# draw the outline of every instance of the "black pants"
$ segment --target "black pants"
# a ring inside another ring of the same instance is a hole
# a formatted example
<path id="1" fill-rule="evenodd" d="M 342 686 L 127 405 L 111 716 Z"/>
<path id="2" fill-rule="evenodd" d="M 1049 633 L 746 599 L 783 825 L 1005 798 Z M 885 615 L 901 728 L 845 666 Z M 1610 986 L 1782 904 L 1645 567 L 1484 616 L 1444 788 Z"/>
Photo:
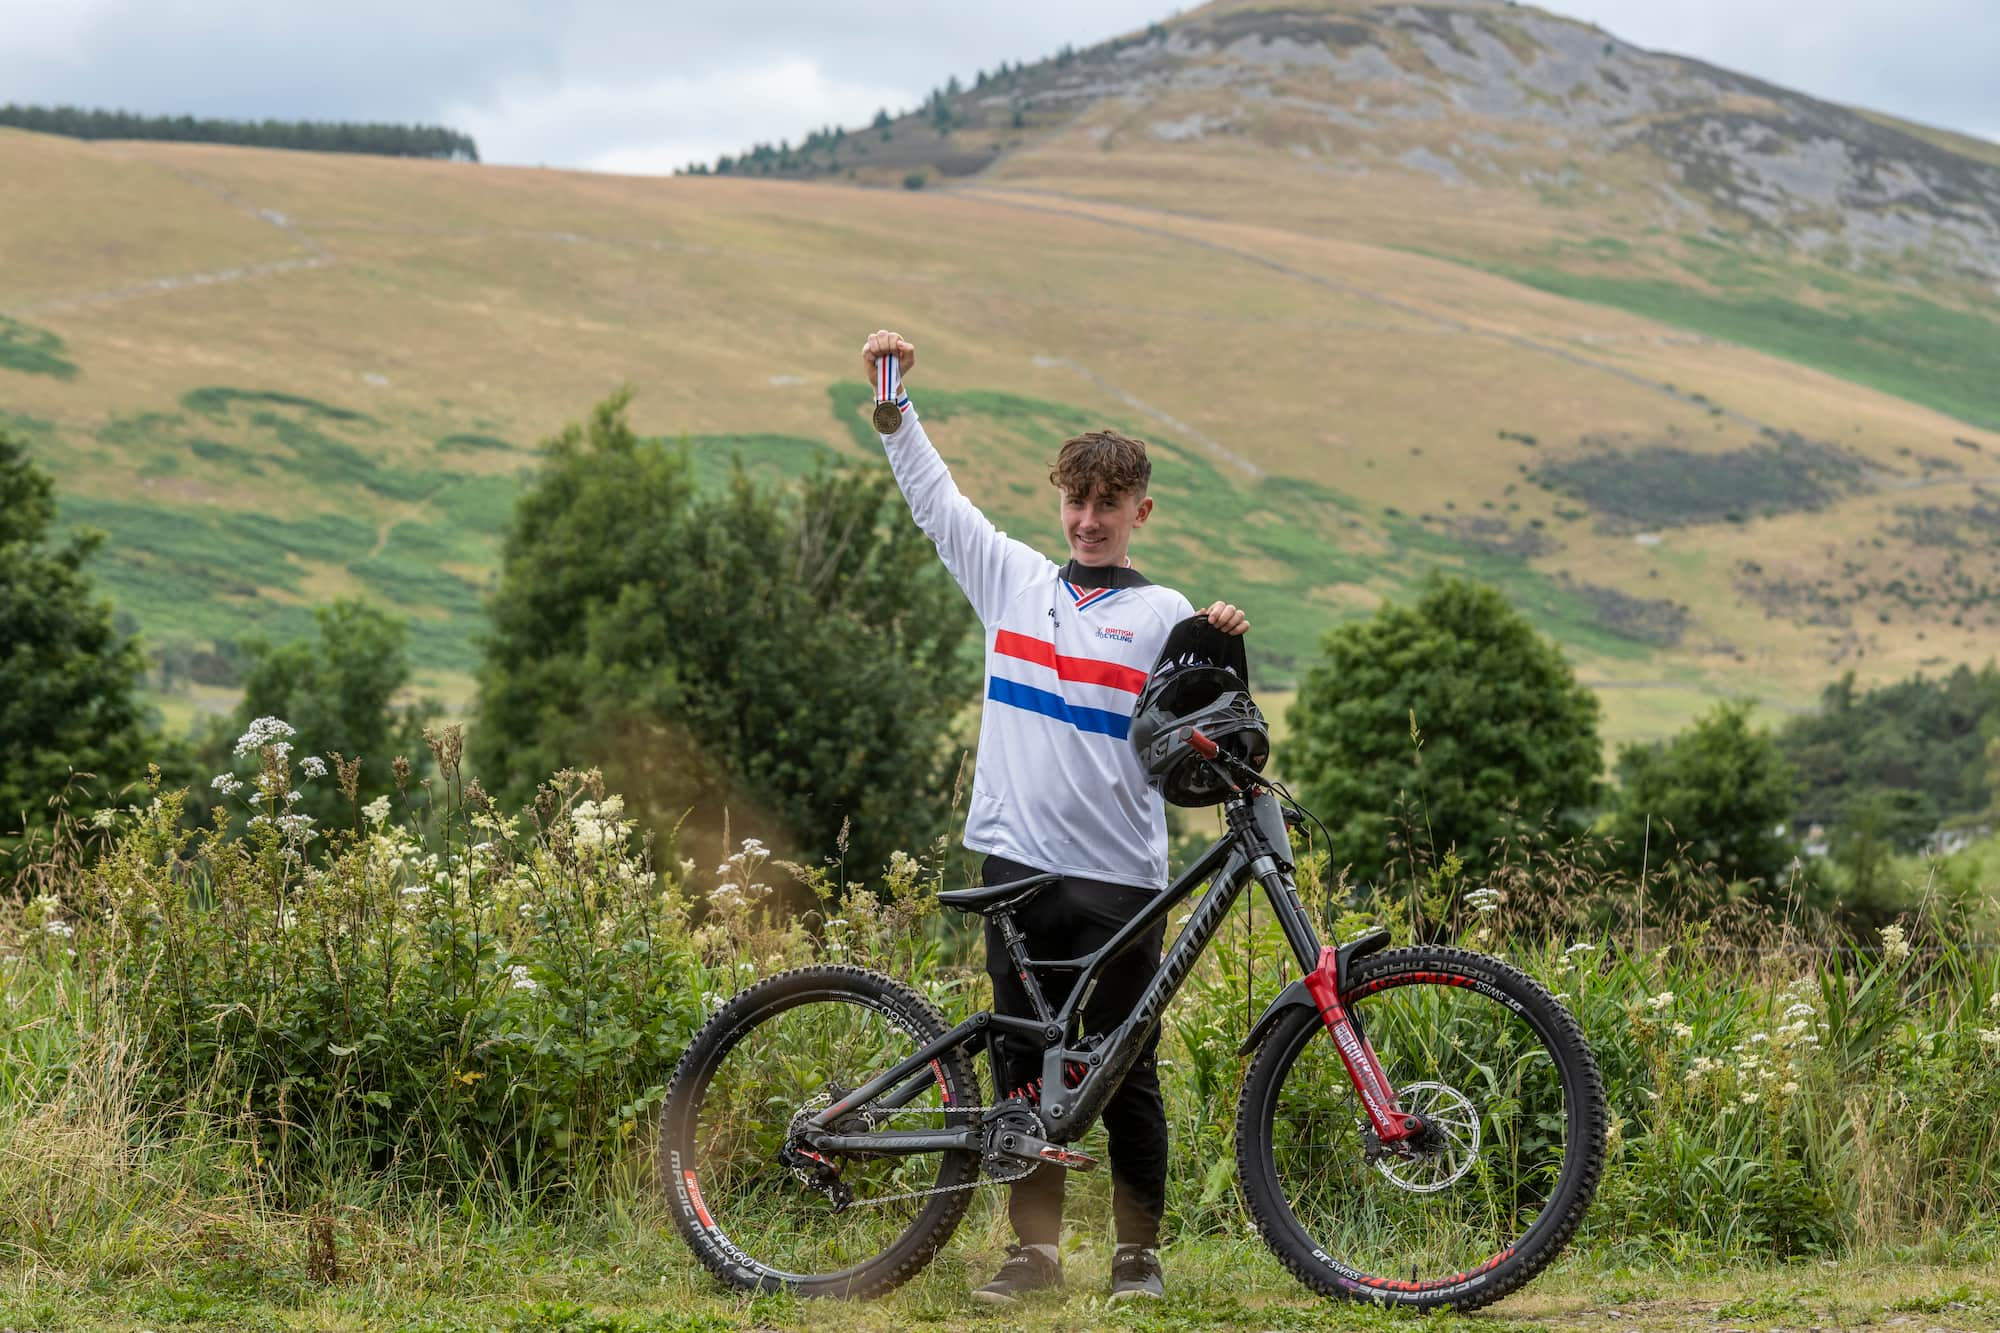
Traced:
<path id="1" fill-rule="evenodd" d="M 1164 1207 L 1169 1148 L 1167 1127 L 1156 1062 L 1157 1030 L 1102 1113 L 1109 1140 L 1116 1231 L 1118 1242 L 1156 1246 Z M 1015 916 L 1031 958 L 1064 959 L 1086 956 L 1101 946 L 1157 896 L 1151 890 L 1067 877 L 1039 895 Z M 1107 966 L 1083 1010 L 1083 1032 L 1104 1036 L 1127 1018 L 1160 964 L 1164 919 L 1144 939 Z M 1009 1215 L 1023 1244 L 1058 1244 L 1066 1170 L 1046 1164 L 1010 1186 Z M 993 981 L 996 1012 L 1031 1017 L 1035 1015 L 996 925 L 986 925 L 987 967 Z M 1005 1097 L 1041 1075 L 1040 1052 L 1017 1038 L 998 1037 L 997 1098 Z M 1002 883 L 1039 874 L 1035 868 L 990 855 L 981 869 L 986 885 Z M 1036 977 L 1052 1010 L 1067 997 L 1076 974 L 1052 973 Z"/>

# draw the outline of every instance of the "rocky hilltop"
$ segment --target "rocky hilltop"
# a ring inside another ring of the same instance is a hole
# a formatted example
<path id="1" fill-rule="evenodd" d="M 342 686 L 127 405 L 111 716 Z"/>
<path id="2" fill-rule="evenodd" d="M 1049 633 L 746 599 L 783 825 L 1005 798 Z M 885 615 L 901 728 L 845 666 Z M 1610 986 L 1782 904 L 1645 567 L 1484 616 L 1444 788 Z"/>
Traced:
<path id="1" fill-rule="evenodd" d="M 1457 190 L 1472 222 L 1492 221 L 1497 196 L 1515 210 L 1616 214 L 1623 225 L 1724 236 L 1857 271 L 1917 271 L 1932 282 L 2000 294 L 2000 148 L 1878 118 L 1685 57 L 1644 50 L 1595 27 L 1526 6 L 1498 3 L 1352 4 L 1212 4 L 1130 36 L 995 75 L 894 122 L 890 138 L 866 129 L 772 167 L 775 174 L 900 178 L 926 169 L 945 179 L 987 170 L 1002 178 L 1032 173 L 1032 160 L 1078 130 L 1101 152 L 1145 138 L 1157 145 L 1275 153 L 1291 159 L 1287 174 L 1363 189 L 1386 172 Z M 1258 211 L 1254 201 L 1183 192 L 1181 206 L 1200 213 Z"/>

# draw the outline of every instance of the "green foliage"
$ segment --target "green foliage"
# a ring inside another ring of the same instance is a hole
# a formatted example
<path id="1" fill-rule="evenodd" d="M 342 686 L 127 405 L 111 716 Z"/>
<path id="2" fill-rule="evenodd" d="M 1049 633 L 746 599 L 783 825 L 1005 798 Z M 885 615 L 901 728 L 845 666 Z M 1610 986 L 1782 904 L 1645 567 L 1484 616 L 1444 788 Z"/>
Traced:
<path id="1" fill-rule="evenodd" d="M 1797 852 L 1785 829 L 1793 816 L 1797 776 L 1770 733 L 1749 724 L 1750 702 L 1721 703 L 1666 743 L 1623 746 L 1618 759 L 1620 786 L 1611 827 L 1626 868 L 1637 872 L 1649 849 L 1661 855 L 1671 846 L 1688 859 L 1713 866 L 1724 883 L 1748 883 L 1754 896 L 1782 907 L 1784 898 L 1783 873 Z"/>
<path id="2" fill-rule="evenodd" d="M 681 900 L 660 886 L 595 777 L 566 777 L 549 791 L 541 823 L 499 819 L 474 789 L 457 801 L 456 731 L 439 738 L 440 781 L 409 792 L 406 818 L 390 819 L 403 797 L 381 800 L 362 831 L 320 832 L 294 818 L 253 815 L 244 838 L 190 835 L 180 823 L 181 796 L 169 793 L 121 833 L 76 915 L 82 941 L 120 964 L 101 976 L 99 995 L 125 1020 L 142 1056 L 134 1091 L 146 1108 L 192 1119 L 223 1115 L 255 1150 L 259 1177 L 283 1199 L 346 1173 L 381 1172 L 409 1187 L 460 1190 L 493 1178 L 519 1189 L 584 1185 L 598 1178 L 654 1100 L 701 1011 L 704 973 L 689 949 Z M 256 751 L 258 810 L 283 809 L 293 785 L 320 786 L 273 743 Z"/>
<path id="3" fill-rule="evenodd" d="M 65 788 L 73 772 L 96 774 L 100 788 L 114 791 L 141 777 L 151 739 L 134 695 L 144 667 L 136 646 L 114 629 L 110 605 L 98 599 L 82 566 L 103 540 L 97 533 L 75 533 L 56 544 L 49 535 L 56 516 L 53 481 L 31 461 L 23 444 L 0 431 L 0 848 L 18 831 L 43 825 L 49 799 Z"/>
<path id="4" fill-rule="evenodd" d="M 1453 849 L 1468 866 L 1481 866 L 1487 850 L 1511 828 L 1511 810 L 1566 822 L 1594 796 L 1599 768 L 1598 703 L 1555 649 L 1493 589 L 1441 575 L 1432 577 L 1414 607 L 1385 604 L 1372 618 L 1327 632 L 1320 660 L 1307 670 L 1289 718 L 1291 735 L 1280 756 L 1285 771 L 1298 777 L 1302 796 L 1331 826 L 1333 862 L 1371 878 L 1393 858 L 1390 823 L 1404 798 L 1421 800 L 1423 838 L 1437 854 Z"/>
<path id="5" fill-rule="evenodd" d="M 926 540 L 902 517 L 891 479 L 882 470 L 817 471 L 792 491 L 771 490 L 740 474 L 722 493 L 697 487 L 687 453 L 641 442 L 631 431 L 620 394 L 548 445 L 546 467 L 523 495 L 506 546 L 480 678 L 479 770 L 508 801 L 526 797 L 537 774 L 572 763 L 601 764 L 650 828 L 672 828 L 692 809 L 696 828 L 712 831 L 726 819 L 815 854 L 831 853 L 848 825 L 855 864 L 880 865 L 894 847 L 926 844 L 941 832 L 959 756 L 942 741 L 946 727 L 975 691 L 976 674 L 964 651 L 973 622 Z"/>
<path id="6" fill-rule="evenodd" d="M 496 452 L 513 452 L 515 448 L 510 442 L 494 436 L 481 433 L 454 433 L 439 438 L 434 446 L 441 451 Z"/>
<path id="7" fill-rule="evenodd" d="M 771 857 L 752 842 L 726 860 L 700 917 L 672 871 L 657 879 L 621 802 L 592 775 L 564 774 L 543 789 L 532 818 L 504 819 L 458 777 L 447 731 L 439 779 L 387 800 L 362 833 L 258 825 L 235 840 L 187 833 L 175 792 L 116 820 L 90 873 L 59 876 L 48 895 L 0 911 L 0 1234 L 46 1272 L 143 1273 L 148 1320 L 238 1318 L 246 1294 L 297 1282 L 301 1212 L 330 1212 L 343 1260 L 386 1281 L 432 1253 L 466 1253 L 437 1283 L 457 1296 L 488 1282 L 518 1303 L 524 1278 L 539 1301 L 576 1267 L 634 1271 L 634 1291 L 699 1279 L 655 1211 L 648 1133 L 667 1072 L 701 1016 L 758 975 L 815 960 L 850 961 L 905 977 L 954 1018 L 983 1005 L 978 964 L 940 947 L 935 871 L 902 856 L 874 886 L 844 883 L 833 867 L 803 871 L 822 910 L 813 920 L 775 915 Z M 1599 1059 L 1613 1116 L 1607 1173 L 1574 1251 L 1578 1262 L 1688 1268 L 1889 1250 L 1988 1264 L 2000 1194 L 2000 967 L 1992 921 L 1916 914 L 1890 931 L 1820 939 L 1795 931 L 1725 940 L 1708 919 L 1633 936 L 1562 938 L 1537 903 L 1508 889 L 1469 909 L 1457 940 L 1523 967 L 1577 1015 Z M 1246 1025 L 1288 976 L 1289 949 L 1262 907 L 1229 923 L 1166 1014 L 1159 1070 L 1175 1138 L 1166 1223 L 1175 1256 L 1245 1244 L 1231 1161 L 1232 1116 Z M 1069 1215 L 1078 1238 L 1109 1231 L 1108 1172 L 1073 1179 Z M 269 746 L 257 754 L 262 809 L 317 781 Z M 1269 1259 L 1237 1249 L 1209 1285 L 1177 1297 L 1207 1311 Z M 1275 1299 L 1240 1314 L 1248 1328 L 1324 1324 L 1319 1303 L 1288 1312 L 1283 1277 Z M 541 1246 L 572 1223 L 615 1254 L 536 1266 Z M 1345 886 L 1322 883 L 1323 855 L 1305 855 L 1301 893 L 1312 907 L 1336 908 Z M 966 1276 L 947 1255 L 925 1303 L 959 1310 Z M 991 1248 L 1005 1223 L 976 1213 L 964 1240 Z M 506 1327 L 505 1312 L 483 1309 L 431 1327 Z M 184 1259 L 200 1274 L 168 1298 L 159 1274 Z M 538 1303 L 516 1312 L 561 1327 L 583 1316 Z M 1540 867 L 1553 881 L 1576 878 L 1558 859 Z M 658 1242 L 637 1258 L 627 1226 Z M 1329 939 L 1371 923 L 1350 912 Z M 1779 1306 L 1749 1297 L 1742 1317 Z"/>
<path id="8" fill-rule="evenodd" d="M 1895 918 L 1902 904 L 1901 882 L 1894 872 L 1893 859 L 1916 848 L 1938 827 L 1938 809 L 1924 792 L 1909 789 L 1861 787 L 1845 792 L 1837 821 L 1829 832 L 1828 847 L 1837 875 L 1831 882 L 1846 912 L 1860 921 L 1879 926 Z"/>
<path id="9" fill-rule="evenodd" d="M 68 106 L 40 106 L 9 103 L 0 107 L 0 126 L 83 139 L 156 140 L 229 144 L 308 151 L 346 152 L 478 162 L 476 143 L 469 135 L 442 127 L 377 123 L 263 120 L 253 121 L 178 116 L 153 116 Z"/>
<path id="10" fill-rule="evenodd" d="M 337 756 L 360 763 L 353 791 L 343 792 L 333 782 L 313 784 L 289 810 L 312 816 L 320 827 L 358 827 L 360 806 L 395 789 L 390 763 L 398 757 L 416 760 L 412 770 L 421 773 L 425 758 L 424 729 L 440 710 L 435 701 L 396 702 L 409 683 L 408 626 L 404 620 L 359 600 L 340 600 L 314 609 L 315 637 L 278 643 L 251 636 L 237 645 L 244 660 L 243 696 L 230 724 L 212 729 L 202 756 L 211 773 L 232 769 L 231 744 L 259 718 L 282 718 L 294 728 L 301 761 L 313 755 L 331 771 Z"/>
<path id="11" fill-rule="evenodd" d="M 1837 447 L 1788 435 L 1722 453 L 1699 452 L 1674 445 L 1657 445 L 1625 451 L 1606 446 L 1540 466 L 1528 475 L 1540 486 L 1585 501 L 1595 512 L 1628 526 L 1655 527 L 1740 520 L 1765 513 L 1819 509 L 1862 486 L 1861 461 Z"/>
<path id="12" fill-rule="evenodd" d="M 1985 815 L 1993 803 L 1994 789 L 1989 749 L 2000 736 L 2000 668 L 1991 662 L 1977 671 L 1961 664 L 1944 678 L 1914 677 L 1860 693 L 1852 671 L 1823 690 L 1819 712 L 1787 721 L 1778 740 L 1802 776 L 1801 816 L 1811 821 L 1833 826 L 1856 793 L 1869 790 L 1916 792 L 1939 818 Z M 1894 843 L 1894 850 L 1910 851 L 1916 838 L 1933 831 L 1935 823 Z"/>
<path id="13" fill-rule="evenodd" d="M 64 348 L 63 340 L 53 332 L 28 325 L 0 315 L 0 368 L 31 374 L 42 374 L 65 380 L 74 378 L 78 372 L 76 366 L 62 355 Z"/>
<path id="14" fill-rule="evenodd" d="M 1662 279 L 1624 278 L 1574 273 L 1552 268 L 1503 267 L 1496 270 L 1520 282 L 1572 298 L 1604 304 L 1779 356 L 1937 409 L 1980 427 L 2000 428 L 2000 343 L 1991 317 L 1902 292 L 1807 302 L 1789 298 L 1803 274 L 1795 270 L 1772 271 L 1737 290 L 1705 291 L 1695 285 Z"/>

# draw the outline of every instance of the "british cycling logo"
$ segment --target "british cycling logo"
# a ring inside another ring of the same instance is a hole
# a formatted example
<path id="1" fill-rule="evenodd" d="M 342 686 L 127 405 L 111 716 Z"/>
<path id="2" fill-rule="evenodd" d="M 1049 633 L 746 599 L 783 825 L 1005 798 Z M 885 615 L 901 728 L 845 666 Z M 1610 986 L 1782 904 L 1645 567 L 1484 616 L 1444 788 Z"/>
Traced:
<path id="1" fill-rule="evenodd" d="M 1100 626 L 1095 629 L 1097 637 L 1129 644 L 1134 641 L 1134 634 L 1133 630 L 1110 627 Z"/>

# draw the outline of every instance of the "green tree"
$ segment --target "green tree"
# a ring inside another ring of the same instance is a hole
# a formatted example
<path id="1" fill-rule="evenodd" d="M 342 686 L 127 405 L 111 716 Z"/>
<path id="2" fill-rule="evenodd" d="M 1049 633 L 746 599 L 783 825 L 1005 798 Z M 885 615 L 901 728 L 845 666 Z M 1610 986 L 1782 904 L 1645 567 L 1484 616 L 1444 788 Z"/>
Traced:
<path id="1" fill-rule="evenodd" d="M 142 776 L 153 740 L 135 693 L 145 665 L 134 642 L 115 631 L 110 604 L 97 598 L 82 566 L 103 540 L 101 533 L 73 532 L 56 544 L 49 539 L 56 512 L 53 483 L 20 442 L 0 430 L 0 849 L 12 835 L 44 823 L 49 798 L 66 787 L 73 771 L 97 775 L 94 791 L 101 799 Z"/>
<path id="2" fill-rule="evenodd" d="M 1667 742 L 1622 746 L 1617 765 L 1621 783 L 1611 827 L 1626 867 L 1636 872 L 1647 855 L 1657 865 L 1667 849 L 1680 849 L 1695 864 L 1711 863 L 1727 881 L 1759 881 L 1763 898 L 1776 902 L 1781 876 L 1798 851 L 1788 831 L 1799 787 L 1797 773 L 1768 729 L 1751 726 L 1748 702 L 1721 703 Z"/>
<path id="3" fill-rule="evenodd" d="M 518 802 L 559 767 L 597 765 L 635 814 L 657 829 L 676 828 L 688 816 L 687 839 L 714 844 L 726 816 L 735 837 L 752 832 L 809 855 L 832 854 L 846 826 L 850 866 L 874 868 L 896 847 L 916 848 L 942 832 L 958 760 L 943 738 L 976 689 L 978 667 L 968 654 L 973 620 L 928 543 L 907 519 L 885 469 L 821 470 L 791 489 L 761 487 L 739 471 L 722 492 L 697 489 L 685 452 L 640 440 L 629 427 L 623 393 L 547 445 L 545 469 L 519 500 L 505 549 L 482 666 L 473 762 L 497 796 Z"/>
<path id="4" fill-rule="evenodd" d="M 1573 812 L 1593 800 L 1600 764 L 1597 700 L 1578 683 L 1562 655 L 1492 588 L 1434 573 L 1414 606 L 1383 605 L 1371 619 L 1337 627 L 1324 636 L 1320 660 L 1308 669 L 1289 715 L 1291 735 L 1280 756 L 1283 769 L 1299 779 L 1302 798 L 1329 823 L 1334 866 L 1351 865 L 1365 879 L 1392 860 L 1391 844 L 1407 800 L 1412 832 L 1439 855 L 1454 848 L 1467 866 L 1477 868 L 1494 841 L 1513 827 L 1515 815 L 1538 821 L 1546 812 L 1559 824 L 1574 825 Z"/>
<path id="5" fill-rule="evenodd" d="M 1829 855 L 1838 871 L 1833 884 L 1841 911 L 1856 922 L 1869 925 L 1886 924 L 1906 905 L 1904 888 L 1891 865 L 1896 854 L 1915 851 L 1938 826 L 1938 812 L 1934 803 L 1922 792 L 1898 788 L 1863 787 L 1849 792 L 1829 837 Z"/>
<path id="6" fill-rule="evenodd" d="M 255 756 L 234 757 L 234 742 L 257 718 L 276 717 L 294 727 L 292 769 L 301 799 L 292 812 L 309 814 L 322 826 L 351 826 L 357 806 L 396 790 L 391 764 L 399 756 L 411 760 L 411 771 L 420 779 L 430 757 L 421 732 L 440 707 L 431 699 L 397 703 L 411 678 L 407 621 L 359 600 L 345 599 L 314 608 L 315 637 L 275 644 L 257 637 L 238 644 L 246 663 L 243 697 L 232 719 L 210 733 L 200 750 L 210 772 L 236 771 L 249 784 L 257 770 Z M 362 762 L 353 805 L 339 790 L 332 755 Z M 328 771 L 320 777 L 309 778 L 303 762 L 308 756 L 318 758 Z M 215 798 L 201 794 L 204 805 Z"/>

